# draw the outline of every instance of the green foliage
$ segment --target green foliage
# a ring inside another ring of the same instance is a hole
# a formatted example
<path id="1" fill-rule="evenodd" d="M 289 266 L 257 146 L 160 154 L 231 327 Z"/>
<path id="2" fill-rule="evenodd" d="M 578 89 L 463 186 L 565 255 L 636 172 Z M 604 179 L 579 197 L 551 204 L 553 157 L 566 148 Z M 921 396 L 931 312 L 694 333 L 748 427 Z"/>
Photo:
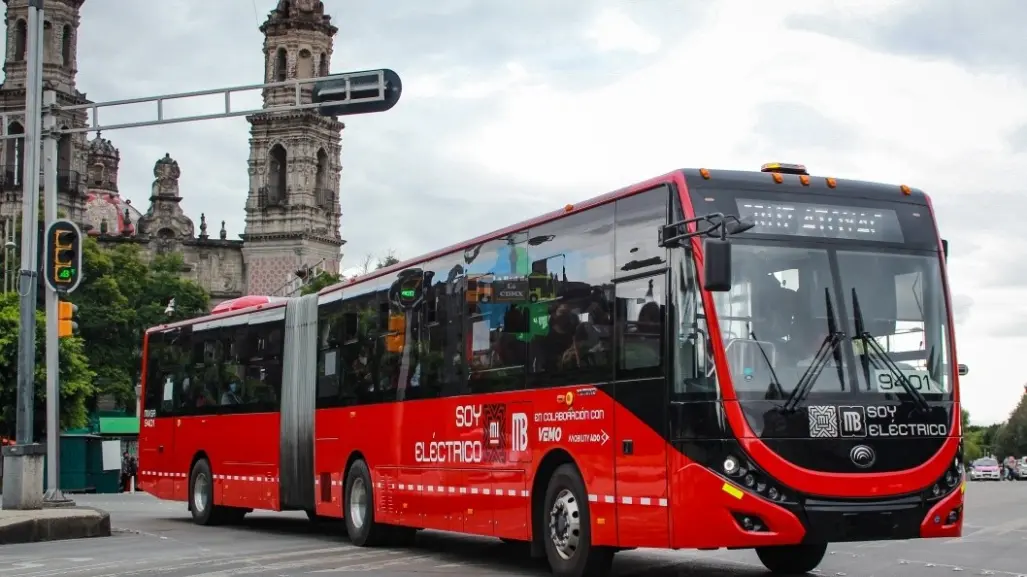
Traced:
<path id="1" fill-rule="evenodd" d="M 301 288 L 300 294 L 304 295 L 316 293 L 325 288 L 341 281 L 341 275 L 323 272 L 312 281 Z"/>
<path id="2" fill-rule="evenodd" d="M 95 394 L 94 381 L 95 375 L 84 353 L 86 348 L 82 339 L 77 336 L 59 340 L 60 362 L 60 418 L 62 428 L 74 428 L 86 426 L 88 416 L 88 404 Z M 20 300 L 17 293 L 2 293 L 0 297 L 0 408 L 0 432 L 6 436 L 12 435 L 15 427 L 17 376 L 18 339 L 20 323 Z M 41 438 L 45 431 L 46 376 L 45 365 L 45 314 L 41 311 L 36 312 L 36 352 L 34 425 L 36 438 Z"/>
<path id="3" fill-rule="evenodd" d="M 386 252 L 386 254 L 379 258 L 377 262 L 376 269 L 379 269 L 394 265 L 401 261 L 395 256 L 394 251 L 391 249 Z"/>
<path id="4" fill-rule="evenodd" d="M 340 282 L 343 277 L 339 274 L 322 272 L 319 276 L 301 288 L 300 295 L 304 295 L 316 293 L 325 288 Z M 360 274 L 365 274 L 371 271 L 371 263 L 375 261 L 374 271 L 380 269 L 396 264 L 401 261 L 395 256 L 393 249 L 389 249 L 385 254 L 377 258 L 370 254 L 366 255 Z"/>
<path id="5" fill-rule="evenodd" d="M 83 257 L 84 274 L 82 283 L 69 299 L 78 305 L 79 333 L 87 346 L 89 363 L 96 375 L 97 394 L 110 395 L 123 407 L 133 406 L 136 386 L 140 378 L 142 338 L 146 328 L 163 323 L 194 317 L 209 312 L 209 298 L 205 291 L 193 281 L 180 277 L 184 268 L 181 256 L 176 254 L 158 256 L 148 264 L 139 246 L 131 244 L 122 244 L 104 249 L 91 237 L 84 242 Z M 172 297 L 175 301 L 174 312 L 169 315 L 164 312 Z"/>
<path id="6" fill-rule="evenodd" d="M 1027 455 L 1027 394 L 1021 396 L 1020 400 L 1008 419 L 996 432 L 994 440 L 995 450 L 995 456 L 1001 459 L 1010 455 L 1017 457 Z"/>

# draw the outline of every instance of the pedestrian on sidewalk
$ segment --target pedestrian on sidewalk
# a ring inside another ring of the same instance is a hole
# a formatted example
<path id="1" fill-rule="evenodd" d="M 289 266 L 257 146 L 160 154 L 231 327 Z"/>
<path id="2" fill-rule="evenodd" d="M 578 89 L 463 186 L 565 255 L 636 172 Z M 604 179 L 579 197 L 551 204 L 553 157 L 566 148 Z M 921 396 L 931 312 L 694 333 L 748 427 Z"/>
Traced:
<path id="1" fill-rule="evenodd" d="M 121 475 L 120 492 L 127 492 L 129 489 L 129 481 L 134 478 L 136 474 L 136 465 L 134 460 L 127 451 L 123 453 Z"/>

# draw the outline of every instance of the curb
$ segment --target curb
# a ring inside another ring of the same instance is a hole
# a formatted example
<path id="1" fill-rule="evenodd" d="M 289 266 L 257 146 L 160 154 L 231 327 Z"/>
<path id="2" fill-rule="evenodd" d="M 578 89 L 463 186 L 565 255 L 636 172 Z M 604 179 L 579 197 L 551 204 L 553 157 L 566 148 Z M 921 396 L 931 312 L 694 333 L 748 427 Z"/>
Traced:
<path id="1" fill-rule="evenodd" d="M 96 514 L 61 517 L 28 518 L 6 524 L 0 526 L 0 545 L 9 544 L 21 544 L 38 542 L 111 536 L 110 513 L 92 508 L 81 507 L 74 510 L 81 511 L 89 511 Z"/>

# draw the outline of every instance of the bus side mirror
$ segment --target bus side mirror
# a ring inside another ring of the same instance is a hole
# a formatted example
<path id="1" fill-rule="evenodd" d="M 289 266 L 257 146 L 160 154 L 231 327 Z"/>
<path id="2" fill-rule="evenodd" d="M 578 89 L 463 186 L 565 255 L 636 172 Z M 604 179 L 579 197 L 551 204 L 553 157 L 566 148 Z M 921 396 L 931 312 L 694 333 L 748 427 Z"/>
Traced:
<path id="1" fill-rule="evenodd" d="M 947 240 L 943 239 L 942 240 L 943 255 L 947 263 L 947 259 L 949 251 L 949 244 Z"/>
<path id="2" fill-rule="evenodd" d="M 706 238 L 703 245 L 704 277 L 704 289 L 713 292 L 726 292 L 731 290 L 732 284 L 731 249 L 730 243 L 727 239 L 713 238 Z"/>
<path id="3" fill-rule="evenodd" d="M 964 376 L 968 374 L 969 370 L 968 366 L 965 364 L 958 364 L 958 375 L 960 376 Z"/>

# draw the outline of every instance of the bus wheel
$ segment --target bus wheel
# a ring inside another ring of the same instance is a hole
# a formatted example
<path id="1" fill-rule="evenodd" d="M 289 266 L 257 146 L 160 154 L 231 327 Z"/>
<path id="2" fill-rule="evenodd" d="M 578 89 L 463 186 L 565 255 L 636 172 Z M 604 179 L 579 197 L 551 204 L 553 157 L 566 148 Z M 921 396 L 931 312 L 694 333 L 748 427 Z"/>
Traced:
<path id="1" fill-rule="evenodd" d="M 614 553 L 612 549 L 591 545 L 590 516 L 584 483 L 576 467 L 570 464 L 564 464 L 557 468 L 550 479 L 544 501 L 543 526 L 546 555 L 553 574 L 562 577 L 602 576 L 608 574 L 611 568 Z"/>
<path id="2" fill-rule="evenodd" d="M 189 489 L 190 509 L 194 523 L 201 525 L 211 525 L 216 523 L 219 516 L 215 514 L 215 510 L 213 494 L 213 478 L 209 464 L 206 459 L 201 459 L 193 466 L 190 476 Z"/>
<path id="3" fill-rule="evenodd" d="M 373 487 L 367 465 L 363 460 L 357 460 L 351 467 L 345 481 L 344 500 L 344 518 L 347 532 L 353 544 L 362 547 L 371 547 L 379 545 L 387 535 L 387 527 L 377 523 L 374 518 L 374 500 Z"/>
<path id="4" fill-rule="evenodd" d="M 756 547 L 757 556 L 766 568 L 774 574 L 785 575 L 800 575 L 805 574 L 813 570 L 819 565 L 826 553 L 827 543 L 823 544 L 805 544 L 784 546 Z"/>

